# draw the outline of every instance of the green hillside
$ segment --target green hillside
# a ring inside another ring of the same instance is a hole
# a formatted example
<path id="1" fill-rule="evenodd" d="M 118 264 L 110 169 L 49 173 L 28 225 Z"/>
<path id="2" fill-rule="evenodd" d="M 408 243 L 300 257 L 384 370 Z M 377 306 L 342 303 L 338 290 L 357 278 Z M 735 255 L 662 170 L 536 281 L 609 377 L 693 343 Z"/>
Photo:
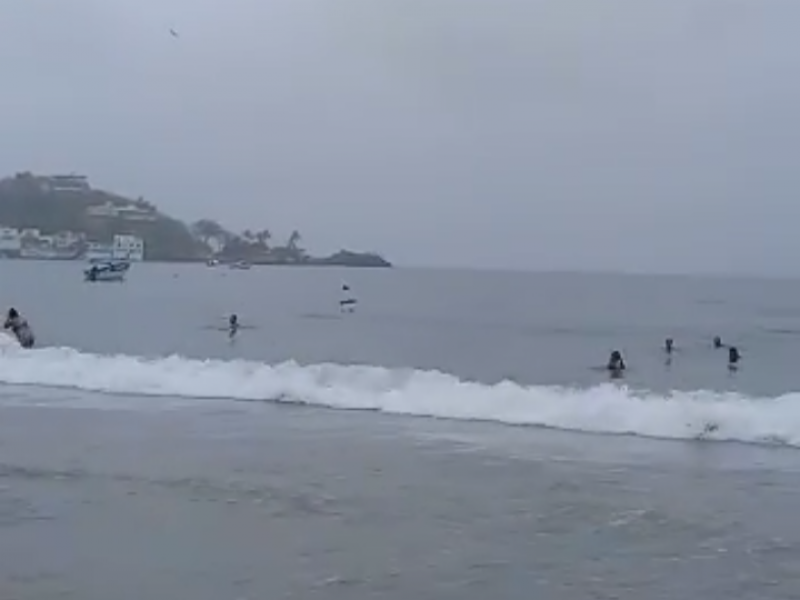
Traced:
<path id="1" fill-rule="evenodd" d="M 199 260 L 208 254 L 208 247 L 194 238 L 185 224 L 158 211 L 156 207 L 142 199 L 132 200 L 106 192 L 89 188 L 82 189 L 78 186 L 66 186 L 62 188 L 53 184 L 53 178 L 37 176 L 27 173 L 20 173 L 12 177 L 0 180 L 0 225 L 19 229 L 30 228 L 38 229 L 44 234 L 54 234 L 66 231 L 85 234 L 88 240 L 100 242 L 109 242 L 115 234 L 133 234 L 145 239 L 147 260 Z M 105 208 L 116 208 L 132 214 L 126 216 L 92 215 L 90 211 Z"/>
<path id="2" fill-rule="evenodd" d="M 110 243 L 115 234 L 137 235 L 145 241 L 145 261 L 199 261 L 213 257 L 225 262 L 248 261 L 254 264 L 383 267 L 391 267 L 390 263 L 375 253 L 359 253 L 343 250 L 328 257 L 310 257 L 301 246 L 302 235 L 293 230 L 284 243 L 274 244 L 269 229 L 233 233 L 213 220 L 203 219 L 190 226 L 161 212 L 157 207 L 141 198 L 131 199 L 92 188 L 85 177 L 74 175 L 43 176 L 25 172 L 0 180 L 0 226 L 17 229 L 37 229 L 44 237 L 70 232 L 83 238 L 83 244 L 91 242 Z"/>

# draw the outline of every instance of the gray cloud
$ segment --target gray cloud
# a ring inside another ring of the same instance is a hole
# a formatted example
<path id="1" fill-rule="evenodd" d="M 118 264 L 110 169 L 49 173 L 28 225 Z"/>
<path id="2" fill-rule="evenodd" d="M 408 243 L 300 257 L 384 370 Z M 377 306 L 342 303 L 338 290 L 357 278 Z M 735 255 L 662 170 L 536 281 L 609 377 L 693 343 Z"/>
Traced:
<path id="1" fill-rule="evenodd" d="M 0 101 L 0 170 L 81 170 L 106 187 L 147 197 L 186 219 L 208 214 L 239 228 L 258 222 L 284 233 L 299 226 L 313 249 L 377 249 L 406 264 L 451 264 L 524 268 L 615 268 L 641 270 L 798 270 L 784 259 L 797 251 L 793 225 L 800 213 L 800 172 L 794 166 L 800 130 L 794 115 L 800 94 L 796 24 L 800 5 L 789 0 L 275 0 L 167 0 L 142 4 L 117 0 L 0 0 L 0 63 L 5 80 Z"/>

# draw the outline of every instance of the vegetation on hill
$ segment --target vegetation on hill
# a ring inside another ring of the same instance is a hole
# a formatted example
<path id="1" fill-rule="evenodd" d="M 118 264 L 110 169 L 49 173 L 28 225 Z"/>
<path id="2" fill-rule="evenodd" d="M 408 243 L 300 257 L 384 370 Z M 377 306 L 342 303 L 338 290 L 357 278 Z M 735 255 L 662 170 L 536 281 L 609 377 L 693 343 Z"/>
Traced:
<path id="1" fill-rule="evenodd" d="M 129 234 L 141 237 L 145 242 L 146 260 L 181 261 L 205 260 L 213 257 L 223 261 L 247 261 L 256 264 L 293 264 L 389 267 L 389 263 L 375 254 L 364 254 L 342 251 L 326 258 L 311 258 L 301 246 L 302 235 L 294 230 L 283 244 L 272 244 L 272 233 L 267 229 L 234 233 L 212 220 L 203 219 L 190 226 L 161 212 L 157 207 L 141 198 L 135 200 L 92 188 L 86 182 L 70 183 L 69 178 L 47 177 L 18 172 L 15 176 L 0 180 L 0 226 L 21 229 L 38 229 L 42 234 L 51 235 L 67 231 L 83 235 L 86 241 L 109 243 L 115 234 Z"/>
<path id="2" fill-rule="evenodd" d="M 216 221 L 205 219 L 196 222 L 190 228 L 196 238 L 202 240 L 207 247 L 219 249 L 212 256 L 224 261 L 247 261 L 254 264 L 338 266 L 391 267 L 390 263 L 375 253 L 357 253 L 343 250 L 327 257 L 310 257 L 301 246 L 302 236 L 299 231 L 294 230 L 283 244 L 272 244 L 272 232 L 267 229 L 253 231 L 248 229 L 239 234 L 229 231 Z"/>
<path id="3" fill-rule="evenodd" d="M 270 231 L 266 229 L 256 231 L 246 230 L 240 234 L 228 230 L 215 221 L 206 219 L 195 222 L 190 228 L 196 238 L 202 240 L 207 247 L 217 249 L 213 254 L 215 258 L 227 261 L 243 260 L 257 264 L 266 264 L 303 263 L 308 260 L 308 256 L 300 244 L 302 237 L 298 231 L 293 231 L 285 244 L 275 245 L 271 244 L 272 236 Z"/>
<path id="4" fill-rule="evenodd" d="M 328 257 L 312 259 L 308 260 L 310 264 L 319 265 L 330 265 L 359 267 L 391 267 L 391 264 L 378 254 L 372 253 L 357 253 L 345 250 L 340 251 Z"/>

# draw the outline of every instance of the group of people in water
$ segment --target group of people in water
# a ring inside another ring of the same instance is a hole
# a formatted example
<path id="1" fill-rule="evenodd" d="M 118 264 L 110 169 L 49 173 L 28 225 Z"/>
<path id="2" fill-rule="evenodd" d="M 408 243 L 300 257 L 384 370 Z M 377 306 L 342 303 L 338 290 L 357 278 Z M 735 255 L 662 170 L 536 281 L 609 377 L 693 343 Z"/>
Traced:
<path id="1" fill-rule="evenodd" d="M 35 335 L 27 320 L 21 316 L 15 308 L 10 308 L 3 326 L 5 330 L 10 330 L 23 348 L 32 348 L 35 343 Z M 612 350 L 606 368 L 613 377 L 621 377 L 628 368 L 620 350 Z M 728 367 L 732 370 L 736 370 L 741 359 L 740 352 L 736 346 L 726 346 L 718 335 L 713 340 L 713 347 L 717 349 L 728 348 Z M 228 333 L 230 340 L 236 336 L 240 328 L 238 314 L 231 314 L 228 321 Z M 675 350 L 673 338 L 666 338 L 663 349 L 670 358 Z"/>
<path id="2" fill-rule="evenodd" d="M 626 371 L 627 367 L 620 350 L 613 350 L 610 355 L 606 368 L 611 375 L 615 377 L 620 377 Z M 716 349 L 728 348 L 728 366 L 730 370 L 737 370 L 741 358 L 740 352 L 737 347 L 732 345 L 728 346 L 724 345 L 719 335 L 713 338 L 713 347 Z M 664 350 L 670 359 L 675 350 L 674 341 L 672 338 L 666 338 L 664 345 Z"/>

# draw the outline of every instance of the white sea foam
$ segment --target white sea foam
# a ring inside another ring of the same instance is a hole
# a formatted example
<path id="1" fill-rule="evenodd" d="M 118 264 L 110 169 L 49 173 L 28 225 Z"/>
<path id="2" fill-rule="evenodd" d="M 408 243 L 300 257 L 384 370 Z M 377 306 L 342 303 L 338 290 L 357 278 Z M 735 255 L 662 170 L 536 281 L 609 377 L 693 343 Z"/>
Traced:
<path id="1" fill-rule="evenodd" d="M 512 382 L 490 385 L 464 381 L 443 372 L 326 364 L 303 366 L 293 362 L 270 365 L 249 361 L 194 360 L 176 356 L 152 359 L 123 355 L 112 356 L 84 353 L 68 348 L 45 348 L 26 352 L 0 335 L 0 383 L 65 388 L 119 394 L 189 398 L 215 398 L 298 403 L 340 409 L 376 410 L 384 413 L 548 427 L 589 432 L 627 434 L 665 438 L 697 438 L 751 442 L 776 442 L 800 446 L 800 394 L 758 399 L 707 391 L 675 392 L 667 396 L 635 392 L 612 384 L 585 389 L 520 385 Z"/>

